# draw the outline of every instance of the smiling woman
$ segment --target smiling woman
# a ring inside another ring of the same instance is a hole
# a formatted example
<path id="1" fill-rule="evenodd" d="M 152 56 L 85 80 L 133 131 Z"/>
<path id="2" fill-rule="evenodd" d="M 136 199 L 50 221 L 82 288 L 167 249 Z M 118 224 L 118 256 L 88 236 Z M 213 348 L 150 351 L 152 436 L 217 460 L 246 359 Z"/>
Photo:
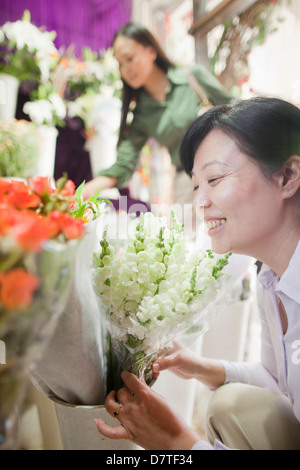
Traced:
<path id="1" fill-rule="evenodd" d="M 197 209 L 202 208 L 212 241 L 213 251 L 222 253 L 227 248 L 233 252 L 246 254 L 262 261 L 282 275 L 287 266 L 287 262 L 280 267 L 275 265 L 277 259 L 273 257 L 281 244 L 281 238 L 285 239 L 286 224 L 291 217 L 289 228 L 289 243 L 293 235 L 298 241 L 298 220 L 295 200 L 299 199 L 297 180 L 300 164 L 299 109 L 289 103 L 276 99 L 257 98 L 242 102 L 235 106 L 219 106 L 209 111 L 202 117 L 196 120 L 190 128 L 183 141 L 181 151 L 183 165 L 187 172 L 192 175 L 195 194 L 194 202 Z"/>
<path id="2" fill-rule="evenodd" d="M 231 250 L 261 259 L 262 253 L 258 249 L 257 243 L 274 233 L 274 229 L 282 219 L 285 208 L 284 203 L 275 209 L 273 200 L 278 199 L 280 187 L 272 182 L 261 172 L 260 168 L 254 161 L 241 151 L 235 142 L 221 130 L 214 129 L 204 139 L 196 152 L 193 170 L 193 181 L 197 183 L 198 188 L 195 195 L 195 204 L 204 209 L 204 219 L 209 229 L 208 233 L 212 240 L 212 247 L 215 252 L 226 252 L 226 246 Z M 210 160 L 217 155 L 218 161 Z M 269 215 L 273 214 L 273 222 Z M 265 246 L 260 247 L 265 252 Z M 255 219 L 257 224 L 252 224 Z"/>
<path id="3" fill-rule="evenodd" d="M 266 264 L 259 274 L 258 301 L 262 326 L 261 362 L 257 363 L 238 363 L 201 357 L 179 346 L 177 353 L 160 359 L 152 366 L 155 374 L 167 369 L 184 378 L 196 378 L 215 391 L 208 409 L 207 422 L 207 436 L 210 444 L 200 439 L 194 431 L 188 427 L 166 401 L 127 371 L 122 373 L 125 387 L 108 395 L 105 406 L 111 415 L 118 408 L 119 427 L 111 428 L 100 421 L 96 423 L 101 433 L 114 439 L 127 438 L 148 449 L 223 449 L 234 448 L 244 450 L 300 449 L 300 369 L 294 353 L 300 338 L 300 297 L 299 293 L 300 265 L 300 109 L 285 101 L 274 98 L 255 98 L 230 106 L 217 106 L 195 120 L 185 135 L 181 148 L 182 163 L 187 173 L 192 175 L 195 192 L 195 204 L 202 208 L 214 251 L 221 253 L 230 250 L 235 253 L 249 254 Z"/>

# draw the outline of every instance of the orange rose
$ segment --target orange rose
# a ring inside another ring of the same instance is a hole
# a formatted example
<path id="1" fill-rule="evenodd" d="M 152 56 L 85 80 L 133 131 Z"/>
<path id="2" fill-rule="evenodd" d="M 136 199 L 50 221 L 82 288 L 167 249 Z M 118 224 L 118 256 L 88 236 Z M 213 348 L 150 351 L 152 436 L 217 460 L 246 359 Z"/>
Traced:
<path id="1" fill-rule="evenodd" d="M 84 229 L 84 221 L 81 219 L 74 219 L 70 214 L 64 214 L 57 210 L 51 212 L 47 218 L 49 226 L 55 235 L 60 235 L 58 234 L 63 233 L 67 239 L 75 239 L 79 238 L 83 235 Z"/>
<path id="2" fill-rule="evenodd" d="M 8 182 L 2 179 L 0 182 L 0 200 L 1 202 L 14 207 L 19 210 L 30 208 L 37 208 L 40 203 L 40 198 L 36 195 L 32 193 L 31 188 L 22 181 L 18 181 L 14 180 Z"/>
<path id="3" fill-rule="evenodd" d="M 4 204 L 5 205 L 0 206 L 0 236 L 2 235 L 6 235 L 9 229 L 13 224 L 15 219 L 14 217 L 15 213 L 15 209 L 11 208 Z"/>
<path id="4" fill-rule="evenodd" d="M 76 239 L 81 238 L 85 229 L 84 224 L 84 220 L 82 219 L 75 219 L 71 216 L 67 214 L 64 214 L 63 222 L 63 226 L 62 229 L 67 239 Z"/>
<path id="5" fill-rule="evenodd" d="M 54 192 L 55 192 L 55 188 L 52 187 L 51 184 L 49 177 L 36 176 L 38 177 L 30 178 L 29 177 L 28 181 L 33 191 L 41 197 L 45 194 L 50 194 Z"/>
<path id="6" fill-rule="evenodd" d="M 29 273 L 21 268 L 17 268 L 5 273 L 0 273 L 0 301 L 6 309 L 11 309 L 28 306 L 32 301 L 34 291 L 40 286 L 40 279 L 36 276 Z"/>
<path id="7" fill-rule="evenodd" d="M 3 197 L 6 196 L 7 193 L 10 187 L 10 181 L 3 178 L 0 178 L 0 201 L 2 201 Z"/>
<path id="8" fill-rule="evenodd" d="M 66 197 L 70 196 L 74 196 L 75 192 L 75 183 L 71 180 L 67 180 L 67 181 L 64 187 L 61 192 L 61 195 Z"/>
<path id="9" fill-rule="evenodd" d="M 26 211 L 28 212 L 21 212 L 16 214 L 14 223 L 10 230 L 16 240 L 21 247 L 26 250 L 40 250 L 45 240 L 49 239 L 49 232 L 50 228 L 47 221 L 44 217 L 32 212 Z"/>

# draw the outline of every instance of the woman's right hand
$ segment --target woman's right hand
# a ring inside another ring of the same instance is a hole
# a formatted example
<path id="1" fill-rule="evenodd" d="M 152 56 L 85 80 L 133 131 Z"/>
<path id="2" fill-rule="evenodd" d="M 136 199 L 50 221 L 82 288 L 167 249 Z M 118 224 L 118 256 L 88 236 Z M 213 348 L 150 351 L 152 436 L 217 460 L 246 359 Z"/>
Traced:
<path id="1" fill-rule="evenodd" d="M 121 373 L 125 386 L 117 391 L 111 391 L 107 396 L 105 401 L 106 409 L 111 416 L 117 417 L 120 426 L 110 426 L 100 419 L 95 420 L 98 429 L 101 434 L 111 439 L 129 439 L 147 450 L 190 450 L 196 442 L 200 440 L 199 436 L 192 428 L 187 425 L 181 417 L 169 404 L 166 398 L 160 395 L 131 373 L 127 371 Z"/>
<path id="2" fill-rule="evenodd" d="M 168 349 L 166 355 L 156 360 L 152 367 L 154 378 L 158 377 L 160 371 L 168 369 L 178 376 L 184 379 L 188 379 L 195 378 L 210 387 L 214 389 L 225 383 L 225 370 L 221 362 L 215 359 L 211 359 L 199 356 L 188 348 L 185 347 L 177 342 L 173 342 L 174 348 Z"/>
<path id="3" fill-rule="evenodd" d="M 84 201 L 89 199 L 91 197 L 100 189 L 104 189 L 111 188 L 115 186 L 117 182 L 117 180 L 118 179 L 104 176 L 98 176 L 91 180 L 86 183 L 83 188 L 82 192 L 82 196 Z M 101 198 L 101 193 L 100 196 Z"/>

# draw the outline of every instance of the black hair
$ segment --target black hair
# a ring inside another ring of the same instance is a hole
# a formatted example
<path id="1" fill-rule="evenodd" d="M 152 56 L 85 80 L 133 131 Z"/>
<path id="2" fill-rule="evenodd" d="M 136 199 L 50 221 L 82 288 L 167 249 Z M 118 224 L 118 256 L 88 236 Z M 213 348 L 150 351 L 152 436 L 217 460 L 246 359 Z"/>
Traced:
<path id="1" fill-rule="evenodd" d="M 129 22 L 121 26 L 114 36 L 113 45 L 119 36 L 123 36 L 133 40 L 141 44 L 146 47 L 151 46 L 156 51 L 157 57 L 155 62 L 166 74 L 170 68 L 174 67 L 174 63 L 169 59 L 156 39 L 148 29 L 141 24 L 133 22 Z M 130 103 L 138 101 L 139 90 L 133 89 L 123 79 L 122 113 L 121 116 L 121 121 L 119 137 L 119 143 L 122 141 L 126 134 L 127 126 L 127 116 L 129 111 Z"/>
<path id="2" fill-rule="evenodd" d="M 235 141 L 241 151 L 255 160 L 262 170 L 266 177 L 271 178 L 273 174 L 281 168 L 291 155 L 300 155 L 300 109 L 287 101 L 278 98 L 264 97 L 256 97 L 229 105 L 222 105 L 212 108 L 193 122 L 186 133 L 182 141 L 180 154 L 182 165 L 186 172 L 191 175 L 194 163 L 195 154 L 200 144 L 212 129 L 219 129 Z"/>

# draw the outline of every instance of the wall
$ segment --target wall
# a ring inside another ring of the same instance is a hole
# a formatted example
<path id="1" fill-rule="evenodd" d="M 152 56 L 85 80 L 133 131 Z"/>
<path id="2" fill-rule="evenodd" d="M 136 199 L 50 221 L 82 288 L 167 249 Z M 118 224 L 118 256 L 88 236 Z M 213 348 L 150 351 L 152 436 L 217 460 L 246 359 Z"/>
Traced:
<path id="1" fill-rule="evenodd" d="M 248 88 L 252 88 L 255 94 L 261 94 L 276 95 L 300 105 L 300 63 L 299 58 L 300 36 L 300 4 L 299 0 L 293 0 L 290 2 L 287 1 L 285 6 L 281 7 L 278 12 L 284 20 L 279 26 L 278 31 L 268 36 L 264 44 L 255 48 L 251 53 L 249 58 L 250 70 L 250 78 Z"/>

